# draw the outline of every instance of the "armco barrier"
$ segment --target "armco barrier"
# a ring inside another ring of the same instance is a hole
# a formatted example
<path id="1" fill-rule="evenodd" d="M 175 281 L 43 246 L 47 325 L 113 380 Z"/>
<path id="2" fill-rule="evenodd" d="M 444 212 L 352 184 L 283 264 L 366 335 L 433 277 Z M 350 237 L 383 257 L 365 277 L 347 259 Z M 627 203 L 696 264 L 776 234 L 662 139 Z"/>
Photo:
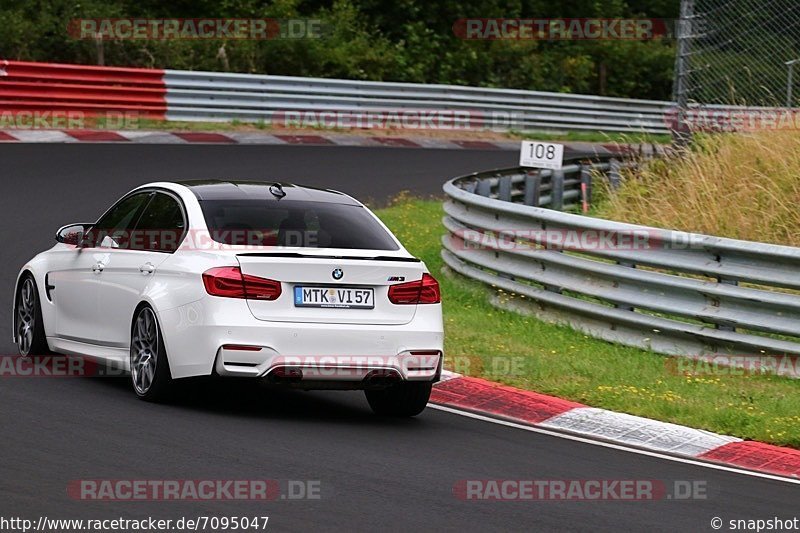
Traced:
<path id="1" fill-rule="evenodd" d="M 76 111 L 91 115 L 113 112 L 126 112 L 146 118 L 186 121 L 234 121 L 271 123 L 280 126 L 383 128 L 387 122 L 406 128 L 491 129 L 499 131 L 582 131 L 668 133 L 676 120 L 674 103 L 668 102 L 518 90 L 436 85 L 190 71 L 104 67 L 9 61 L 0 61 L 0 110 L 13 112 Z M 717 106 L 691 108 L 693 121 L 699 129 L 725 128 L 745 119 L 763 121 L 766 128 L 782 117 L 773 115 L 787 110 Z M 444 125 L 429 126 L 426 117 L 443 118 Z"/>
<path id="2" fill-rule="evenodd" d="M 334 112 L 340 117 L 350 114 L 435 113 L 452 117 L 456 127 L 489 127 L 499 130 L 539 131 L 544 130 L 574 130 L 664 133 L 668 131 L 667 117 L 672 103 L 531 91 L 450 86 L 205 72 L 105 67 L 25 62 L 2 60 L 0 64 L 0 110 L 13 112 L 76 111 L 95 116 L 110 111 L 135 113 L 145 118 L 191 121 L 246 121 L 267 123 L 284 118 L 287 113 Z"/>
<path id="3" fill-rule="evenodd" d="M 541 207 L 552 202 L 550 195 L 532 196 L 535 183 L 552 180 L 520 168 L 468 175 L 448 181 L 443 188 L 446 194 L 442 258 L 451 270 L 506 292 L 492 298 L 497 304 L 564 323 L 598 337 L 667 354 L 696 355 L 724 354 L 751 355 L 800 354 L 800 272 L 800 249 L 647 227 L 588 217 Z M 639 245 L 573 245 L 587 236 L 605 236 L 623 242 L 638 239 Z M 566 167 L 564 183 L 577 181 L 582 167 L 574 164 Z"/>
<path id="4" fill-rule="evenodd" d="M 166 114 L 166 88 L 163 81 L 163 70 L 103 67 L 24 62 L 2 60 L 0 64 L 0 111 L 15 113 L 42 113 L 50 111 L 73 112 L 89 116 L 98 116 L 113 113 L 131 113 L 138 117 L 162 120 Z"/>
<path id="5" fill-rule="evenodd" d="M 505 89 L 491 89 L 459 86 L 377 82 L 347 80 L 165 70 L 165 82 L 167 87 L 168 119 L 175 120 L 228 121 L 233 119 L 270 122 L 276 114 L 290 111 L 352 113 L 384 113 L 416 111 L 435 111 L 445 113 L 463 112 L 473 119 L 494 125 L 496 129 L 528 131 L 545 130 L 579 130 L 662 133 L 668 133 L 667 115 L 673 104 L 666 102 Z"/>

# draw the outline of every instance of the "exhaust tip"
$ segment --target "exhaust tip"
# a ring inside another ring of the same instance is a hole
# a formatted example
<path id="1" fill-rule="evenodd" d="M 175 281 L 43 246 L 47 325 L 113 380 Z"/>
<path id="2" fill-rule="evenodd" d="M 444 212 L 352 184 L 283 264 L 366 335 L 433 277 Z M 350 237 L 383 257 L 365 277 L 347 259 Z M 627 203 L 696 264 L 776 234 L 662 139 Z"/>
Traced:
<path id="1" fill-rule="evenodd" d="M 378 388 L 387 387 L 402 381 L 402 377 L 399 372 L 393 369 L 373 369 L 365 376 L 363 381 L 365 388 Z"/>
<path id="2" fill-rule="evenodd" d="M 301 369 L 296 367 L 288 367 L 282 366 L 274 369 L 269 373 L 267 377 L 270 382 L 279 384 L 284 383 L 297 383 L 303 379 L 303 373 Z"/>

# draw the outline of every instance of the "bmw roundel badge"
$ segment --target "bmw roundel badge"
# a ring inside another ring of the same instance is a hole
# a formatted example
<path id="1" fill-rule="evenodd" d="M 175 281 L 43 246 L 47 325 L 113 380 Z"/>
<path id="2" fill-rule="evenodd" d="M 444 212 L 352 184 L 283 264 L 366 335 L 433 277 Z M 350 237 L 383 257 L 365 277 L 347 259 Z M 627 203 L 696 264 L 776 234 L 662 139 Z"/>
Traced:
<path id="1" fill-rule="evenodd" d="M 344 274 L 342 269 L 338 268 L 337 268 L 332 271 L 332 275 L 333 279 L 338 280 L 342 279 L 342 278 Z"/>

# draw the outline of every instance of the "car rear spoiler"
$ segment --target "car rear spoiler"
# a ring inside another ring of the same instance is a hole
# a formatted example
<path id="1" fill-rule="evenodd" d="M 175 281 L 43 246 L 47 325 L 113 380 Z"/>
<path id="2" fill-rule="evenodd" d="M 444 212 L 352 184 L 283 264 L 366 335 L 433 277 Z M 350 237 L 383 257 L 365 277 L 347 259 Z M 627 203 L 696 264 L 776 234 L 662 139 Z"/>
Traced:
<path id="1" fill-rule="evenodd" d="M 321 259 L 363 260 L 401 262 L 411 262 L 418 263 L 422 261 L 418 258 L 412 257 L 384 256 L 358 256 L 336 255 L 327 255 L 305 254 L 294 252 L 248 252 L 236 254 L 237 256 L 260 257 L 273 257 L 296 258 Z"/>

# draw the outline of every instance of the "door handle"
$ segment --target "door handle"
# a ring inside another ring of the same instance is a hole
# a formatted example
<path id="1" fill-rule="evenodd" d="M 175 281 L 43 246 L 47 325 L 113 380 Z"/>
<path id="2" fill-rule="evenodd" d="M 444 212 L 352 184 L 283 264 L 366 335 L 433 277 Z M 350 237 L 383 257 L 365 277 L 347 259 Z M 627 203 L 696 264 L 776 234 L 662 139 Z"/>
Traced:
<path id="1" fill-rule="evenodd" d="M 155 268 L 153 264 L 148 262 L 140 266 L 139 269 L 140 272 L 145 275 L 150 274 L 154 272 Z"/>
<path id="2" fill-rule="evenodd" d="M 102 272 L 104 268 L 104 264 L 102 262 L 98 262 L 92 266 L 92 271 L 95 273 L 100 273 Z"/>

